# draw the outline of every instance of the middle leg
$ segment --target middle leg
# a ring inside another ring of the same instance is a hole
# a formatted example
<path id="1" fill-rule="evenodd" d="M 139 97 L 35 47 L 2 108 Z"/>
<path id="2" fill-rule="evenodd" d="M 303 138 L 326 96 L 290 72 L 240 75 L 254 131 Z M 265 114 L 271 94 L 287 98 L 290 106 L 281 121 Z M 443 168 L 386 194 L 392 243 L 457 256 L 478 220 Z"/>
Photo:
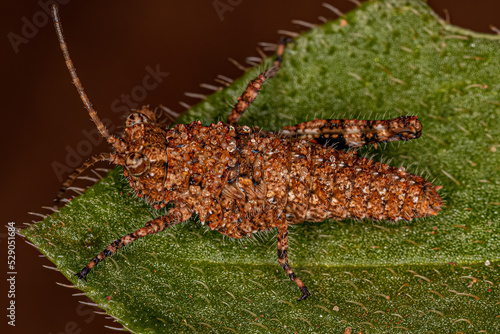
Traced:
<path id="1" fill-rule="evenodd" d="M 94 266 L 101 262 L 106 258 L 113 255 L 117 250 L 129 244 L 138 239 L 150 234 L 155 234 L 160 232 L 171 226 L 189 219 L 192 213 L 190 209 L 186 206 L 180 205 L 180 207 L 171 209 L 167 215 L 157 218 L 146 223 L 145 227 L 139 229 L 116 240 L 110 244 L 100 253 L 94 258 L 78 273 L 75 275 L 80 279 L 86 279 L 87 275 Z"/>
<path id="2" fill-rule="evenodd" d="M 297 277 L 288 263 L 288 222 L 284 221 L 278 228 L 277 243 L 277 254 L 279 263 L 285 271 L 289 277 L 291 281 L 294 281 L 302 292 L 302 297 L 298 300 L 303 300 L 308 297 L 310 293 L 304 283 Z"/>

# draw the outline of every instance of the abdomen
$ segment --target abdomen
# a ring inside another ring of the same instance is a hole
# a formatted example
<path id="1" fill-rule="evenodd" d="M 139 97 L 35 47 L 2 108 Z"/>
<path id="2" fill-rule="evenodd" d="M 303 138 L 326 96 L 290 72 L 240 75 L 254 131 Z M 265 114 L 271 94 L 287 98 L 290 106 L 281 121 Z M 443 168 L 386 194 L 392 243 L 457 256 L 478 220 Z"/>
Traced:
<path id="1" fill-rule="evenodd" d="M 322 221 L 326 219 L 342 220 L 347 218 L 398 221 L 436 215 L 442 205 L 442 201 L 435 187 L 425 179 L 407 172 L 402 168 L 396 168 L 359 157 L 353 154 L 300 141 L 293 149 L 291 160 L 289 193 L 286 211 L 290 221 L 297 223 L 305 220 L 310 221 Z"/>

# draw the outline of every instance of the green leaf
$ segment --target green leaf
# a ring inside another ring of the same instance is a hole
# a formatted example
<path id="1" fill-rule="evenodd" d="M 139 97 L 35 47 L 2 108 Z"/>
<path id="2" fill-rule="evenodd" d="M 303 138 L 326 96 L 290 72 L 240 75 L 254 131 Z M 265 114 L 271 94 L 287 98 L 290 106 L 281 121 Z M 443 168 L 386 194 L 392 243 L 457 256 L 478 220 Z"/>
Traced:
<path id="1" fill-rule="evenodd" d="M 436 217 L 412 222 L 405 226 L 382 222 L 356 221 L 305 223 L 292 227 L 290 234 L 290 258 L 296 273 L 310 289 L 312 296 L 301 302 L 296 301 L 301 294 L 277 263 L 274 231 L 245 240 L 232 240 L 191 221 L 153 236 L 147 236 L 122 249 L 92 270 L 85 283 L 73 276 L 112 241 L 141 227 L 149 220 L 162 214 L 135 197 L 119 168 L 53 215 L 22 231 L 76 286 L 128 329 L 135 332 L 225 332 L 263 333 L 320 332 L 341 333 L 349 326 L 355 331 L 428 333 L 432 332 L 485 331 L 491 333 L 500 331 L 498 301 L 500 253 L 499 187 L 500 89 L 500 37 L 477 34 L 444 24 L 425 4 L 418 1 L 387 0 L 369 2 L 346 16 L 344 22 L 329 22 L 300 36 L 286 50 L 282 67 L 278 75 L 267 83 L 240 123 L 272 130 L 316 118 L 384 119 L 405 115 L 418 115 L 424 127 L 422 138 L 406 143 L 396 143 L 361 149 L 360 153 L 422 175 L 443 186 L 444 208 Z M 211 96 L 181 117 L 181 123 L 200 119 L 205 125 L 225 118 L 247 83 L 259 73 L 254 68 L 226 89 Z"/>

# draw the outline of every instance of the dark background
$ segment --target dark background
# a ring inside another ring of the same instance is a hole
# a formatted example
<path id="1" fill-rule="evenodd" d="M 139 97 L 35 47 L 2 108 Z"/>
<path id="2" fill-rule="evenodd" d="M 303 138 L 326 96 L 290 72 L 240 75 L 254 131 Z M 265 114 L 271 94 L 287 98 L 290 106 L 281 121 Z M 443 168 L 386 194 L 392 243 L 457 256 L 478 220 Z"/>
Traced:
<path id="1" fill-rule="evenodd" d="M 336 15 L 320 5 L 324 0 L 295 1 L 233 0 L 219 0 L 223 3 L 240 3 L 224 13 L 222 21 L 214 8 L 213 1 L 73 1 L 59 7 L 71 54 L 85 88 L 101 118 L 109 118 L 117 125 L 121 125 L 119 114 L 111 112 L 111 102 L 141 84 L 148 65 L 154 68 L 158 63 L 161 70 L 170 74 L 157 88 L 149 92 L 143 103 L 153 106 L 163 104 L 179 112 L 185 110 L 177 101 L 195 104 L 198 100 L 184 96 L 184 92 L 209 94 L 208 90 L 199 87 L 200 83 L 216 84 L 213 80 L 219 73 L 236 79 L 242 72 L 226 60 L 229 56 L 244 64 L 246 56 L 258 56 L 255 48 L 258 42 L 277 42 L 279 29 L 298 31 L 305 29 L 290 22 L 293 18 L 319 24 L 318 15 L 332 20 Z M 51 21 L 44 25 L 15 52 L 7 37 L 9 31 L 21 36 L 24 16 L 33 23 L 33 15 L 43 10 L 36 1 L 5 1 L 0 4 L 2 41 L 1 48 L 1 93 L 3 106 L 1 116 L 2 149 L 0 169 L 1 185 L 1 222 L 14 221 L 17 226 L 41 219 L 27 212 L 49 213 L 41 206 L 50 206 L 61 184 L 51 165 L 54 161 L 65 164 L 67 146 L 75 149 L 86 138 L 82 132 L 94 128 L 76 93 L 68 75 Z M 55 282 L 70 284 L 60 273 L 42 268 L 51 262 L 38 256 L 39 252 L 17 237 L 16 250 L 16 328 L 6 326 L 7 288 L 3 272 L 0 292 L 1 328 L 7 328 L 7 333 L 113 333 L 103 326 L 122 327 L 101 315 L 91 316 L 90 306 L 79 306 L 78 300 L 88 300 L 83 297 L 71 298 L 78 290 L 59 287 Z M 446 8 L 453 24 L 477 31 L 491 33 L 489 24 L 500 27 L 500 0 L 428 0 L 438 14 L 444 17 Z M 0 235 L 2 271 L 6 273 L 6 229 L 2 228 Z M 347 0 L 330 0 L 331 4 L 344 12 L 354 8 L 354 4 Z M 93 149 L 91 155 L 108 150 L 105 144 Z"/>

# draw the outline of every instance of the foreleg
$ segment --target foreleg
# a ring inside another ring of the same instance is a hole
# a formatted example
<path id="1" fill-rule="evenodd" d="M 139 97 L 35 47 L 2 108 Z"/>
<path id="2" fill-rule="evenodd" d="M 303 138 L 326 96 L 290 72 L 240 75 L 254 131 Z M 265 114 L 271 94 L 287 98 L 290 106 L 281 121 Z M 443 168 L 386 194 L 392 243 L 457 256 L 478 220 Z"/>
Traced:
<path id="1" fill-rule="evenodd" d="M 96 163 L 102 161 L 106 161 L 111 162 L 112 158 L 110 153 L 102 153 L 101 154 L 94 156 L 90 158 L 84 163 L 70 174 L 63 184 L 57 195 L 57 196 L 54 200 L 54 206 L 59 207 L 61 201 L 65 194 L 67 190 L 73 183 L 83 172 Z"/>

